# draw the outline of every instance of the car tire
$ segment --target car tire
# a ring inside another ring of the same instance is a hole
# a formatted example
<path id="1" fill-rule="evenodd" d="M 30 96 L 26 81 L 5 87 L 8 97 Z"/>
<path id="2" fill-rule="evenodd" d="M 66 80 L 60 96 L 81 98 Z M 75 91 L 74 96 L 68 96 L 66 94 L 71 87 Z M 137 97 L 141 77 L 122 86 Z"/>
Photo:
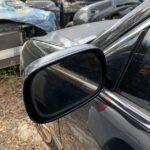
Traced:
<path id="1" fill-rule="evenodd" d="M 63 149 L 60 141 L 56 136 L 55 131 L 53 129 L 52 124 L 36 124 L 36 128 L 39 134 L 45 143 L 50 149 L 55 150 L 61 150 Z"/>

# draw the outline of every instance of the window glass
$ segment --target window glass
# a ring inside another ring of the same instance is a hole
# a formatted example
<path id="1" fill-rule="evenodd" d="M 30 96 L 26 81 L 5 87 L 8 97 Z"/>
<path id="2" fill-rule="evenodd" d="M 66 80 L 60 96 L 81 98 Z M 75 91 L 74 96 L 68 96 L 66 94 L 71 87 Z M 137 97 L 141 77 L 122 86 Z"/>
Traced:
<path id="1" fill-rule="evenodd" d="M 126 97 L 135 103 L 148 110 L 150 110 L 150 30 L 145 37 L 138 51 L 133 56 L 132 62 L 128 68 L 123 80 L 120 86 L 120 88 L 122 95 Z"/>
<path id="2" fill-rule="evenodd" d="M 128 59 L 131 51 L 132 51 L 139 36 L 139 32 L 137 35 L 126 37 L 129 35 L 126 35 L 117 42 L 112 46 L 111 46 L 105 50 L 104 51 L 106 58 L 107 73 L 106 77 L 105 86 L 106 88 L 111 89 L 115 86 L 115 84 L 117 81 L 122 70 L 127 62 Z"/>

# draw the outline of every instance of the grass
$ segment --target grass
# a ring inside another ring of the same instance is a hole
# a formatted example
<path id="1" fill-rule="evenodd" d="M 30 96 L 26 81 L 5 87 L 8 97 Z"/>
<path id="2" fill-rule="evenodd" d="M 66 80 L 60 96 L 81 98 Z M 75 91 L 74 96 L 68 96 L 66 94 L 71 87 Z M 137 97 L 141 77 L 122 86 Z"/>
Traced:
<path id="1" fill-rule="evenodd" d="M 0 70 L 0 80 L 3 80 L 1 79 L 6 80 L 14 80 L 18 78 L 19 76 L 19 66 L 17 65 L 16 65 L 3 69 Z"/>

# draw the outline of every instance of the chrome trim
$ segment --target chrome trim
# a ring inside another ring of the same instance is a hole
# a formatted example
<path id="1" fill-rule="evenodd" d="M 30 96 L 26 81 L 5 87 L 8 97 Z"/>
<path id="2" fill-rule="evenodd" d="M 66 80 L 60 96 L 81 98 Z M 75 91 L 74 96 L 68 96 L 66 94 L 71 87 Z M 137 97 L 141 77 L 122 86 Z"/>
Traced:
<path id="1" fill-rule="evenodd" d="M 112 92 L 106 89 L 103 89 L 99 96 L 108 103 L 109 103 L 113 106 L 120 110 L 122 112 L 129 116 L 129 117 L 133 119 L 145 128 L 149 130 L 150 130 L 150 112 L 147 111 L 143 109 L 137 105 L 133 103 L 126 98 L 120 95 L 115 92 Z M 105 100 L 105 97 L 107 97 L 111 98 L 111 101 L 109 101 Z M 119 98 L 119 97 L 122 99 L 121 101 Z"/>

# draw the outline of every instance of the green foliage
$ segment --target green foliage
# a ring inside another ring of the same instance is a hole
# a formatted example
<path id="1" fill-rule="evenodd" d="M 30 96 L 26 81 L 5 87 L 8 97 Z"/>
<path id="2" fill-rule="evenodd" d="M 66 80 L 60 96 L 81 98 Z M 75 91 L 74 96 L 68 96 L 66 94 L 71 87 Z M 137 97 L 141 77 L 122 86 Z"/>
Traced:
<path id="1" fill-rule="evenodd" d="M 0 71 L 0 81 L 1 79 L 8 80 L 14 80 L 19 77 L 19 66 L 17 65 L 15 65 L 8 68 L 2 69 Z"/>

